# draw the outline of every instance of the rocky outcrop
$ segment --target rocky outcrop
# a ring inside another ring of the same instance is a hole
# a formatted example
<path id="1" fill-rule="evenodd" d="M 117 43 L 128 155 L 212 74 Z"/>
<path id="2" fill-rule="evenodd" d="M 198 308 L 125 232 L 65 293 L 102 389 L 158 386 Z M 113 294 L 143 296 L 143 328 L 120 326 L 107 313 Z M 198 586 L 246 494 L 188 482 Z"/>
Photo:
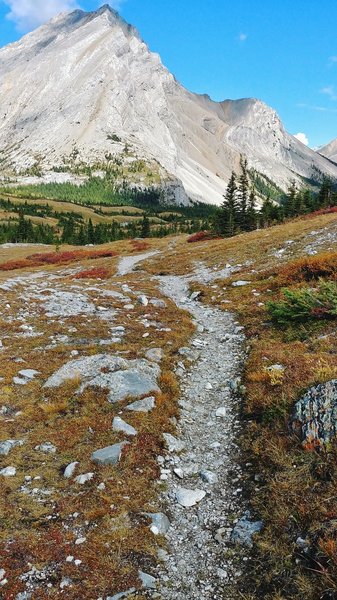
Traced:
<path id="1" fill-rule="evenodd" d="M 79 379 L 80 383 L 78 390 L 79 393 L 83 392 L 87 387 L 97 387 L 109 390 L 108 398 L 110 402 L 116 402 L 121 401 L 128 397 L 133 397 L 142 396 L 151 392 L 159 391 L 157 380 L 160 374 L 160 368 L 156 363 L 150 362 L 144 359 L 128 361 L 119 357 L 103 354 L 99 354 L 71 361 L 65 364 L 48 379 L 44 385 L 44 388 L 51 388 L 58 387 L 67 381 Z"/>
<path id="2" fill-rule="evenodd" d="M 292 420 L 292 429 L 300 435 L 304 446 L 309 449 L 321 446 L 326 446 L 336 438 L 337 432 L 337 380 L 332 380 L 326 383 L 318 385 L 309 389 L 303 397 L 296 403 Z"/>

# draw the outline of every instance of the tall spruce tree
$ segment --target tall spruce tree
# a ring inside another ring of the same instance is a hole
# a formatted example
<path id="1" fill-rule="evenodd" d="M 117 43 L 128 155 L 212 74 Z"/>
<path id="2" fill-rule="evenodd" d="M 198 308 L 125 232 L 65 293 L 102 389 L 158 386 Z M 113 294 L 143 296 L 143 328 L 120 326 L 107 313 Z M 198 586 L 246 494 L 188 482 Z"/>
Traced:
<path id="1" fill-rule="evenodd" d="M 258 224 L 257 222 L 256 201 L 255 195 L 255 191 L 254 187 L 252 187 L 249 194 L 247 210 L 246 217 L 246 230 L 248 231 L 252 231 L 256 229 Z"/>
<path id="2" fill-rule="evenodd" d="M 247 222 L 247 215 L 249 196 L 249 187 L 248 166 L 247 159 L 241 155 L 240 159 L 240 163 L 241 171 L 238 182 L 238 211 L 237 218 L 239 227 L 244 231 L 247 230 L 248 223 Z"/>
<path id="3" fill-rule="evenodd" d="M 285 215 L 286 217 L 290 217 L 295 216 L 296 212 L 296 198 L 297 194 L 296 183 L 294 179 L 291 183 L 284 201 L 284 207 Z"/>
<path id="4" fill-rule="evenodd" d="M 238 209 L 237 188 L 235 172 L 232 172 L 227 188 L 223 203 L 220 209 L 217 221 L 217 226 L 218 232 L 226 237 L 230 237 L 234 235 L 238 228 Z"/>

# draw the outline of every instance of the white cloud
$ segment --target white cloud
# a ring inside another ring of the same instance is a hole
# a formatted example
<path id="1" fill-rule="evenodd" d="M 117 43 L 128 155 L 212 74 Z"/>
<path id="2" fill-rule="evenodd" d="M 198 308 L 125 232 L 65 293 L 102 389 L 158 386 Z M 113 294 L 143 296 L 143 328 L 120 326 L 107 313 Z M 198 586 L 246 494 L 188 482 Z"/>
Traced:
<path id="1" fill-rule="evenodd" d="M 8 6 L 10 10 L 6 17 L 11 20 L 12 20 L 20 31 L 28 31 L 40 25 L 59 13 L 76 9 L 78 6 L 76 0 L 1 0 Z"/>
<path id="2" fill-rule="evenodd" d="M 244 33 L 240 33 L 238 37 L 239 41 L 241 42 L 245 42 L 247 40 L 248 36 L 248 35 Z"/>
<path id="3" fill-rule="evenodd" d="M 307 136 L 305 133 L 301 132 L 298 133 L 293 136 L 303 144 L 307 146 L 309 145 L 309 141 Z"/>
<path id="4" fill-rule="evenodd" d="M 337 99 L 337 94 L 334 86 L 332 85 L 330 85 L 325 87 L 320 90 L 320 93 L 328 96 L 331 100 L 336 101 Z"/>

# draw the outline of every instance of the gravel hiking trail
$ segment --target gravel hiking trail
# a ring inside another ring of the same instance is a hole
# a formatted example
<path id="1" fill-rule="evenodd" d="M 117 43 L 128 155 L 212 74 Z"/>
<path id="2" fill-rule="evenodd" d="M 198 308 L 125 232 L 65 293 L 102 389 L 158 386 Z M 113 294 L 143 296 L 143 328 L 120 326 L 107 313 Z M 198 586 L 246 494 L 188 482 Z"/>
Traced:
<path id="1" fill-rule="evenodd" d="M 177 438 L 167 440 L 168 450 L 166 456 L 157 458 L 161 465 L 161 479 L 168 485 L 162 495 L 164 510 L 170 519 L 171 525 L 166 535 L 168 552 L 160 551 L 161 561 L 157 567 L 161 597 L 166 600 L 206 600 L 210 599 L 235 600 L 231 587 L 240 576 L 240 562 L 248 559 L 239 551 L 233 559 L 233 546 L 230 539 L 235 519 L 242 511 L 241 484 L 242 473 L 238 463 L 238 448 L 236 442 L 239 430 L 237 390 L 245 356 L 243 333 L 233 314 L 206 306 L 198 301 L 198 295 L 189 293 L 190 282 L 210 283 L 219 274 L 209 271 L 205 266 L 197 265 L 195 272 L 188 276 L 169 276 L 157 277 L 162 292 L 179 307 L 189 312 L 196 326 L 196 332 L 188 347 L 180 349 L 181 357 L 177 370 L 181 385 L 180 408 L 180 418 L 177 427 Z M 131 271 L 137 263 L 151 257 L 153 252 L 123 260 L 120 271 L 126 274 Z"/>

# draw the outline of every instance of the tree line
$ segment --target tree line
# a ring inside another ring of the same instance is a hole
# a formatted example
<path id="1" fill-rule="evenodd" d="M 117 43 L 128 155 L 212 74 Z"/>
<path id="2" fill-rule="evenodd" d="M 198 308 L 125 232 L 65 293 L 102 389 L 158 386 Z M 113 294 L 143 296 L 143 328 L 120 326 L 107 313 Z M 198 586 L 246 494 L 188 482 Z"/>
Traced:
<path id="1" fill-rule="evenodd" d="M 287 219 L 310 213 L 323 208 L 337 206 L 337 194 L 336 183 L 327 177 L 323 178 L 319 191 L 315 193 L 309 189 L 297 189 L 295 180 L 291 183 L 287 192 L 280 198 L 277 204 L 269 195 L 263 200 L 261 208 L 257 208 L 256 190 L 251 183 L 246 159 L 241 157 L 239 174 L 232 172 L 222 204 L 214 221 L 214 229 L 216 233 L 228 238 L 239 233 L 250 231 L 282 222 Z"/>

